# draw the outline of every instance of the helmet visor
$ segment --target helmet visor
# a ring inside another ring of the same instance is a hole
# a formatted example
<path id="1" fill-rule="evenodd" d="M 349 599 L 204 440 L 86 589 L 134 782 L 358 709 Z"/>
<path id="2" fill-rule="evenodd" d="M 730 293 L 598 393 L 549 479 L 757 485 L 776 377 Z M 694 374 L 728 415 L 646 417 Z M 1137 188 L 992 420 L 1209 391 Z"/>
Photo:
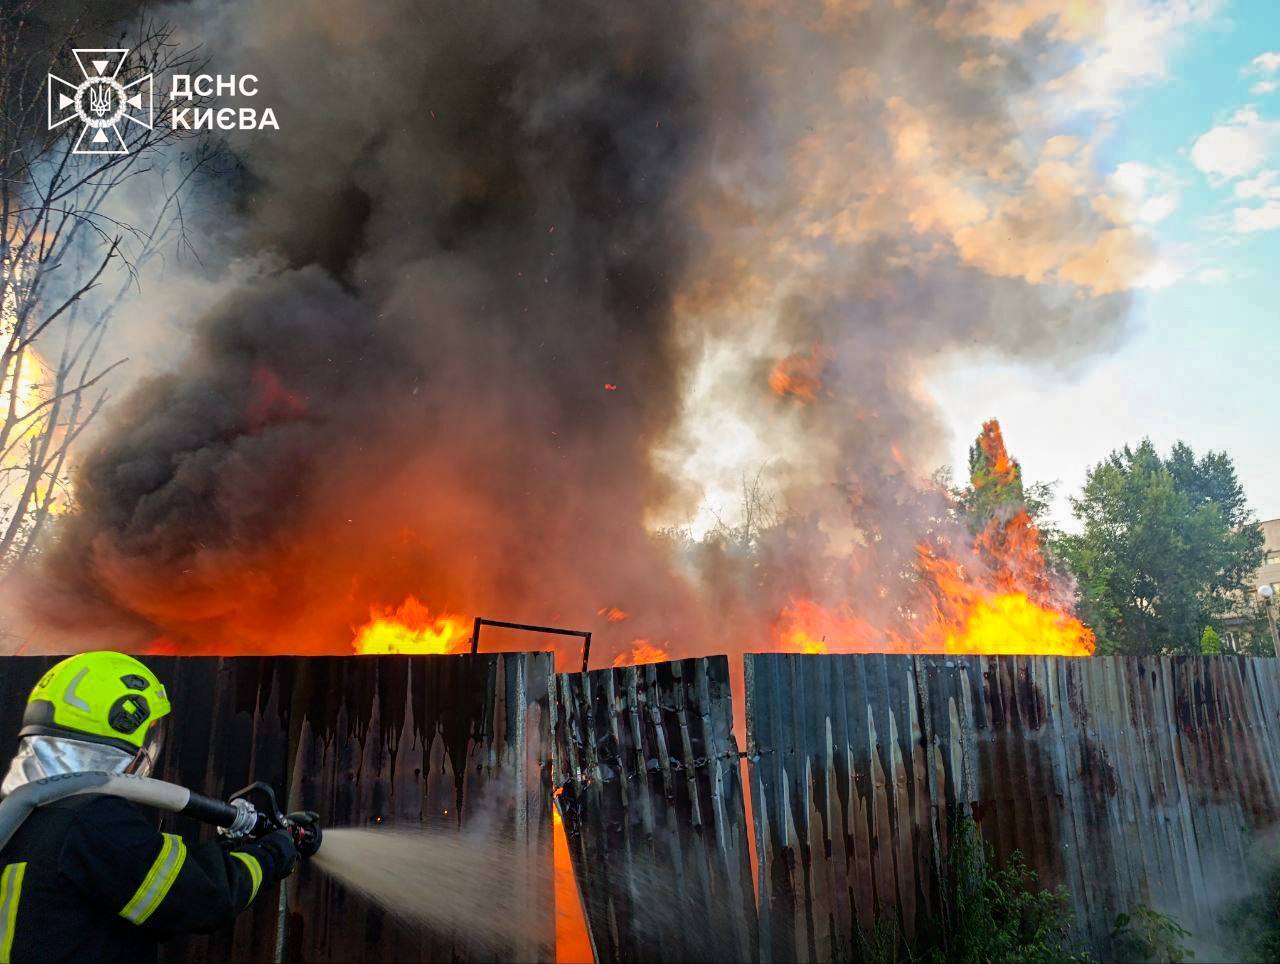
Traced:
<path id="1" fill-rule="evenodd" d="M 154 769 L 158 766 L 163 748 L 167 731 L 168 717 L 162 717 L 151 725 L 147 732 L 142 746 L 137 752 L 124 772 L 140 776 L 150 776 Z"/>

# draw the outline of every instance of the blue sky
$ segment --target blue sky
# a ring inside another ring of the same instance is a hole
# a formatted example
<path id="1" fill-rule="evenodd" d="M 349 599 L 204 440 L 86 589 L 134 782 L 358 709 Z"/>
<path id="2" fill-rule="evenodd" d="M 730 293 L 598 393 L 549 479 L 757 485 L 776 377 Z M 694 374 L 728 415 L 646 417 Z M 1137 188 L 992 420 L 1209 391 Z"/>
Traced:
<path id="1" fill-rule="evenodd" d="M 1208 4 L 1207 14 L 1171 31 L 1160 74 L 1122 92 L 1121 108 L 1103 121 L 1112 128 L 1097 145 L 1097 166 L 1129 197 L 1156 250 L 1154 263 L 1134 297 L 1129 336 L 1122 345 L 1069 372 L 977 361 L 961 364 L 932 387 L 951 424 L 956 472 L 964 476 L 968 446 L 984 417 L 999 416 L 1009 445 L 1030 479 L 1059 480 L 1058 520 L 1070 525 L 1067 496 L 1080 490 L 1087 468 L 1113 449 L 1149 435 L 1163 450 L 1180 437 L 1198 450 L 1225 449 L 1233 456 L 1250 501 L 1261 519 L 1280 516 L 1280 266 L 1280 5 L 1274 0 Z"/>

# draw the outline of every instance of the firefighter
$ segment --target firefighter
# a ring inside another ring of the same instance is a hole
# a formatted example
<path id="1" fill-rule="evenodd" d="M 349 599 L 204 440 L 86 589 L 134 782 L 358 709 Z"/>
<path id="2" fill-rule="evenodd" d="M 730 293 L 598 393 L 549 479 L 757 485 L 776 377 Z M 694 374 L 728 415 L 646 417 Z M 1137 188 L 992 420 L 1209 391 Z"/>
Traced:
<path id="1" fill-rule="evenodd" d="M 289 819 L 316 832 L 296 835 L 284 829 L 229 847 L 216 841 L 189 844 L 177 835 L 160 832 L 138 806 L 118 796 L 83 794 L 48 803 L 30 814 L 0 853 L 0 964 L 12 961 L 116 961 L 134 963 L 156 959 L 158 942 L 179 934 L 208 932 L 228 924 L 318 848 L 320 837 L 314 814 L 291 814 Z M 49 670 L 33 689 L 24 714 L 18 750 L 0 787 L 0 797 L 27 783 L 59 774 L 91 770 L 147 776 L 156 764 L 171 706 L 162 683 L 146 666 L 131 656 L 110 652 L 89 652 L 67 658 Z"/>

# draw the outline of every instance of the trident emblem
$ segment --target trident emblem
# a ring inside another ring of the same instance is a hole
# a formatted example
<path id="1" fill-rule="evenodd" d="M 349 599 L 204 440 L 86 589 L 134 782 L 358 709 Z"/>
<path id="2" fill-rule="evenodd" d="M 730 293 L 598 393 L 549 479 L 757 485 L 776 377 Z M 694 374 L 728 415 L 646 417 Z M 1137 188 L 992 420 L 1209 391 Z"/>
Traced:
<path id="1" fill-rule="evenodd" d="M 90 111 L 98 117 L 102 117 L 111 111 L 111 88 L 105 84 L 98 84 L 89 88 L 88 92 Z"/>
<path id="2" fill-rule="evenodd" d="M 129 121 L 149 130 L 153 125 L 152 75 L 148 74 L 128 84 L 123 84 L 118 78 L 129 50 L 125 48 L 98 49 L 78 48 L 72 52 L 84 78 L 78 85 L 49 73 L 47 94 L 48 124 L 50 131 L 78 118 L 82 128 L 73 149 L 76 155 L 116 155 L 129 153 L 122 131 L 121 121 Z"/>

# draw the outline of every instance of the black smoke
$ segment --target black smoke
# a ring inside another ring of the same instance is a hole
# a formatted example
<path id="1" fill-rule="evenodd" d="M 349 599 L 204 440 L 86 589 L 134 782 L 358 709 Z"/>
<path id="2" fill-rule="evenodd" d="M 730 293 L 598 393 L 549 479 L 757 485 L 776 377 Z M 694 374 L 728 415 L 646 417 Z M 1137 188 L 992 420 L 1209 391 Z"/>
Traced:
<path id="1" fill-rule="evenodd" d="M 232 291 L 197 326 L 193 346 L 174 372 L 137 385 L 79 461 L 76 512 L 63 523 L 35 603 L 46 626 L 126 631 L 138 643 L 162 635 L 189 649 L 343 650 L 369 610 L 415 594 L 434 609 L 583 626 L 609 605 L 635 613 L 617 633 L 712 646 L 731 610 L 750 609 L 749 632 L 760 627 L 751 579 L 685 571 L 645 526 L 655 507 L 691 507 L 697 491 L 679 462 L 654 463 L 662 445 L 688 454 L 719 440 L 690 422 L 686 389 L 709 344 L 741 344 L 742 364 L 715 388 L 724 409 L 755 409 L 766 445 L 788 448 L 776 481 L 807 521 L 782 553 L 787 559 L 761 613 L 827 574 L 825 533 L 853 515 L 863 544 L 893 545 L 895 565 L 914 543 L 924 509 L 904 512 L 903 474 L 887 443 L 926 452 L 940 440 L 935 412 L 912 391 L 914 374 L 932 358 L 979 344 L 1013 355 L 1085 355 L 1119 331 L 1123 294 L 1085 293 L 1068 277 L 1046 288 L 964 234 L 965 251 L 927 234 L 919 213 L 895 208 L 904 194 L 934 190 L 904 173 L 900 119 L 913 104 L 949 130 L 947 174 L 1018 184 L 1036 163 L 993 147 L 1021 135 L 1009 102 L 1036 89 L 1048 39 L 1037 31 L 987 74 L 966 72 L 994 41 L 947 32 L 938 3 L 770 4 L 391 2 L 376 5 L 293 0 L 279 3 L 183 4 L 168 12 L 209 49 L 213 71 L 253 72 L 282 129 L 233 135 L 242 174 L 205 202 L 206 223 L 225 222 L 244 254 L 276 259 L 272 277 Z M 798 414 L 770 397 L 760 375 L 770 356 L 824 343 L 832 360 L 824 402 Z M 1033 248 L 1106 230 L 1084 196 L 1059 206 L 1025 202 L 1003 215 Z M 775 332 L 768 351 L 752 343 L 762 324 Z"/>

